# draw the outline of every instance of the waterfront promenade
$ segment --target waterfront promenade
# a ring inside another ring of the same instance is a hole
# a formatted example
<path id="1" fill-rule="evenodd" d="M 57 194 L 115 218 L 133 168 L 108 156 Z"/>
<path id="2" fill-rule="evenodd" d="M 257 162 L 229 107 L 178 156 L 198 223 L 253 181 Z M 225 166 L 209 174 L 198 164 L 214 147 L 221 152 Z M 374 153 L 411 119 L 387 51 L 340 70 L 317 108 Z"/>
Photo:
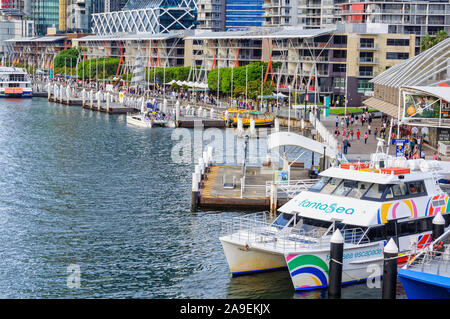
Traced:
<path id="1" fill-rule="evenodd" d="M 50 100 L 63 104 L 80 106 L 94 110 L 115 114 L 122 114 L 130 112 L 137 112 L 141 111 L 142 97 L 145 101 L 157 99 L 159 107 L 163 107 L 163 101 L 167 100 L 167 111 L 175 115 L 176 103 L 180 101 L 180 110 L 179 127 L 194 127 L 194 120 L 202 120 L 202 127 L 224 127 L 220 115 L 227 109 L 236 105 L 230 106 L 229 99 L 214 100 L 214 103 L 202 101 L 193 96 L 185 97 L 178 99 L 169 94 L 164 95 L 155 91 L 146 91 L 145 95 L 129 94 L 124 94 L 124 101 L 119 102 L 119 91 L 115 90 L 109 94 L 103 90 L 97 90 L 93 87 L 81 87 L 77 85 L 71 85 L 70 90 L 66 90 L 62 83 L 55 81 L 50 84 L 51 89 Z M 355 131 L 353 137 L 347 137 L 352 147 L 348 147 L 345 157 L 349 160 L 369 160 L 370 154 L 376 152 L 378 140 L 375 135 L 375 130 L 380 131 L 382 127 L 382 120 L 378 117 L 372 119 L 370 134 L 365 142 L 364 133 L 369 131 L 367 121 L 363 126 L 359 120 L 348 126 L 340 124 L 343 116 L 339 116 L 339 135 L 334 134 L 336 129 L 336 115 L 331 113 L 328 117 L 321 115 L 320 122 L 332 136 L 336 138 L 339 149 L 343 153 L 343 129 Z M 273 116 L 279 119 L 281 126 L 287 127 L 289 122 L 291 128 L 300 130 L 303 116 L 303 110 L 289 108 L 280 102 L 277 107 L 269 107 Z M 36 96 L 48 96 L 47 82 L 35 81 Z M 422 142 L 422 144 L 426 159 L 432 159 L 437 150 Z M 395 155 L 395 145 L 390 144 L 388 154 Z M 304 120 L 305 127 L 310 126 L 308 114 Z M 323 141 L 323 132 L 315 138 Z M 389 137 L 389 126 L 386 126 L 386 137 Z M 55 87 L 61 88 L 56 90 L 58 96 L 54 95 Z M 359 140 L 356 133 L 359 128 L 360 134 Z M 441 160 L 450 160 L 444 156 L 441 156 Z M 393 126 L 394 134 L 397 128 Z M 96 97 L 99 91 L 100 98 Z M 68 93 L 70 102 L 66 97 Z M 257 106 L 255 110 L 261 110 Z M 383 149 L 386 150 L 386 144 Z"/>

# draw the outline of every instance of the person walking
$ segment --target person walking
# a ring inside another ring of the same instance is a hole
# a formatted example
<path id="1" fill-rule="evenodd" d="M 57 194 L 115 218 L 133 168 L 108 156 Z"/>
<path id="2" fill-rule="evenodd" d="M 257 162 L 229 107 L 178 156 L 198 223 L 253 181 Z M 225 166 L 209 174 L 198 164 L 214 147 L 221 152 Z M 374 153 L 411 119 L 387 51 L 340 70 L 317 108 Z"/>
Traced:
<path id="1" fill-rule="evenodd" d="M 366 145 L 367 144 L 368 134 L 367 130 L 364 135 L 364 139 Z"/>
<path id="2" fill-rule="evenodd" d="M 353 142 L 354 137 L 354 133 L 353 129 L 350 129 L 350 138 Z"/>
<path id="3" fill-rule="evenodd" d="M 359 140 L 360 138 L 361 131 L 360 133 L 359 127 L 356 132 L 357 139 Z"/>
<path id="4" fill-rule="evenodd" d="M 339 120 L 338 116 L 337 115 L 335 120 L 336 126 L 336 128 L 338 128 Z"/>
<path id="5" fill-rule="evenodd" d="M 343 143 L 344 154 L 347 154 L 348 150 L 348 148 L 350 145 L 350 144 L 347 138 L 344 138 Z"/>

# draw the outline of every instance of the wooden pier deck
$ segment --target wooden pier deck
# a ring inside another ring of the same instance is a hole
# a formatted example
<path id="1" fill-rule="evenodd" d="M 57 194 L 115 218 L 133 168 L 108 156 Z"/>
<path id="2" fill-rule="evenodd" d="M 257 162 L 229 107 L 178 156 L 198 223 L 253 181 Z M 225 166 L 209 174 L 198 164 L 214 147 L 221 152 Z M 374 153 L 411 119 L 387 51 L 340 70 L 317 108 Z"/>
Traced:
<path id="1" fill-rule="evenodd" d="M 203 209 L 231 208 L 241 210 L 268 210 L 270 207 L 270 199 L 266 191 L 266 182 L 271 182 L 273 179 L 273 172 L 272 168 L 266 167 L 247 167 L 245 178 L 245 186 L 241 195 L 241 184 L 240 179 L 242 172 L 242 167 L 234 166 L 225 166 L 220 165 L 216 166 L 212 166 L 202 182 L 199 191 L 198 208 Z M 291 179 L 308 179 L 308 173 L 307 169 L 291 169 Z M 224 188 L 223 177 L 224 175 L 226 183 L 231 183 L 234 175 L 236 178 L 236 184 L 234 188 Z M 286 203 L 289 199 L 279 195 L 277 206 L 279 207 Z"/>

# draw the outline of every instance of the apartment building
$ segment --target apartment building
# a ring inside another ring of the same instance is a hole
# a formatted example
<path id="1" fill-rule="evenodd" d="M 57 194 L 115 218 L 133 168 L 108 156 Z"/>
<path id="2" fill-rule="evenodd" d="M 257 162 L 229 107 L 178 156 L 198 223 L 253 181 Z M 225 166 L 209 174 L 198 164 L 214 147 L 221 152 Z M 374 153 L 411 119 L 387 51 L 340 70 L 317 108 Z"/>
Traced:
<path id="1" fill-rule="evenodd" d="M 339 2 L 343 0 L 264 0 L 263 8 L 265 9 L 264 18 L 265 18 L 263 26 L 292 26 L 301 25 L 306 28 L 321 28 L 332 27 L 340 19 L 335 14 L 337 11 Z"/>
<path id="2" fill-rule="evenodd" d="M 296 90 L 310 94 L 317 94 L 322 100 L 324 96 L 329 96 L 331 101 L 342 101 L 347 96 L 349 106 L 361 106 L 364 99 L 373 94 L 373 86 L 370 80 L 378 74 L 398 63 L 413 56 L 415 38 L 414 34 L 388 34 L 386 25 L 364 25 L 338 24 L 336 28 L 308 29 L 290 27 L 264 28 L 227 32 L 199 32 L 186 38 L 186 43 L 192 42 L 192 49 L 186 49 L 186 52 L 192 52 L 192 63 L 207 71 L 215 68 L 243 66 L 253 62 L 262 61 L 272 64 L 279 61 L 280 67 L 269 71 L 269 75 L 280 91 L 287 91 L 289 86 Z"/>
<path id="3" fill-rule="evenodd" d="M 225 18 L 226 14 L 225 5 L 225 0 L 197 0 L 198 11 L 197 16 L 197 21 L 198 23 L 197 28 L 207 30 L 216 31 L 216 32 L 225 30 Z"/>
<path id="4" fill-rule="evenodd" d="M 409 34 L 416 34 L 415 51 L 417 55 L 420 51 L 420 42 L 426 34 L 435 34 L 440 30 L 444 30 L 450 35 L 450 0 L 410 1 L 393 1 L 389 2 L 381 1 L 372 1 L 350 0 L 339 5 L 339 9 L 338 14 L 343 22 L 354 23 L 379 23 L 388 24 L 388 33 Z"/>

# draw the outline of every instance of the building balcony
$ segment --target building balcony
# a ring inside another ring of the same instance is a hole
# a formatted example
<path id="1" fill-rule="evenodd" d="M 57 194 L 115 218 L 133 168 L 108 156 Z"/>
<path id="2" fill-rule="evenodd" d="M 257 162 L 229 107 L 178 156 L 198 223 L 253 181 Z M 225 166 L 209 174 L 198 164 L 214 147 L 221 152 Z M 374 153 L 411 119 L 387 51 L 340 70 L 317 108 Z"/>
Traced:
<path id="1" fill-rule="evenodd" d="M 359 71 L 358 73 L 358 77 L 360 77 L 373 78 L 374 76 L 374 72 L 372 71 Z"/>
<path id="2" fill-rule="evenodd" d="M 361 50 L 368 50 L 372 51 L 380 49 L 378 48 L 378 44 L 361 43 L 358 44 L 358 49 Z"/>
<path id="3" fill-rule="evenodd" d="M 360 57 L 359 60 L 359 64 L 363 64 L 367 65 L 378 64 L 378 59 L 371 58 L 365 57 Z"/>

